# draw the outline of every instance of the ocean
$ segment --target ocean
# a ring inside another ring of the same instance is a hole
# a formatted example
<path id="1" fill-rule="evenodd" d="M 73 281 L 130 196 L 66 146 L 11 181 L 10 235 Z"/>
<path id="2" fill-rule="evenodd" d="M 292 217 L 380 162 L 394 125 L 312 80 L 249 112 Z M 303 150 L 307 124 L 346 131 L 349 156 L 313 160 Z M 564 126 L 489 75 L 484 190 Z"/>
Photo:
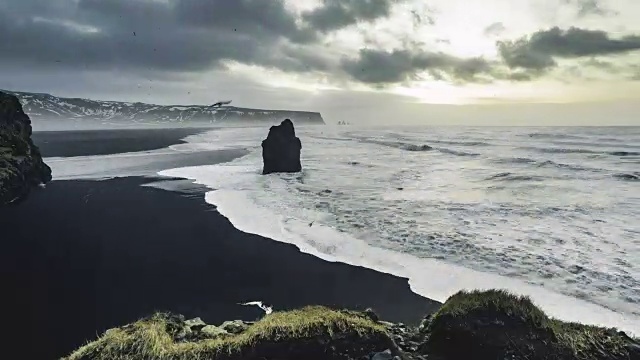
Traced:
<path id="1" fill-rule="evenodd" d="M 249 149 L 248 155 L 224 164 L 187 167 L 162 171 L 160 175 L 192 179 L 211 188 L 205 200 L 212 204 L 240 230 L 296 245 L 304 252 L 329 260 L 362 266 L 408 278 L 413 292 L 441 301 L 461 289 L 501 288 L 528 295 L 550 315 L 566 320 L 613 326 L 640 335 L 640 127 L 527 128 L 523 127 L 403 127 L 365 128 L 349 126 L 305 126 L 295 129 L 302 142 L 303 173 L 261 175 L 261 141 L 266 135 L 265 128 L 225 128 L 187 137 L 184 144 L 170 146 L 174 151 L 183 152 L 225 149 Z"/>

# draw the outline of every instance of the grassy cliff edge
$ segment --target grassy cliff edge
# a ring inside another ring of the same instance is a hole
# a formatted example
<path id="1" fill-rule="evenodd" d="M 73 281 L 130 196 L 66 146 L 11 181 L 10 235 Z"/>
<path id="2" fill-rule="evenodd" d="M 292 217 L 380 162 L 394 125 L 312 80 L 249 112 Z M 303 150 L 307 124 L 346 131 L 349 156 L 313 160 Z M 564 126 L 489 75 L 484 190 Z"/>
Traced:
<path id="1" fill-rule="evenodd" d="M 66 360 L 147 359 L 169 360 L 214 359 L 385 359 L 474 359 L 640 359 L 640 342 L 617 330 L 562 321 L 548 317 L 526 297 L 517 296 L 501 290 L 460 292 L 450 297 L 437 312 L 426 317 L 418 328 L 409 328 L 403 325 L 380 321 L 373 312 L 339 311 L 317 306 L 284 312 L 275 312 L 254 323 L 228 322 L 219 326 L 206 325 L 200 319 L 186 320 L 180 316 L 160 313 L 120 328 L 108 330 L 99 338 L 73 352 Z"/>

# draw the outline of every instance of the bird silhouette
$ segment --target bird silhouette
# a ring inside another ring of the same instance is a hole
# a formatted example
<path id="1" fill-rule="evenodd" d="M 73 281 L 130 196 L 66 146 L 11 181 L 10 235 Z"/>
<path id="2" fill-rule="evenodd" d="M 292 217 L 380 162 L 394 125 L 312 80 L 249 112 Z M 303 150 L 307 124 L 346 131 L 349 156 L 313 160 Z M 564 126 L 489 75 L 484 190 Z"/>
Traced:
<path id="1" fill-rule="evenodd" d="M 217 102 L 210 106 L 211 107 L 219 107 L 223 105 L 227 105 L 231 103 L 230 99 L 229 101 L 221 101 Z"/>

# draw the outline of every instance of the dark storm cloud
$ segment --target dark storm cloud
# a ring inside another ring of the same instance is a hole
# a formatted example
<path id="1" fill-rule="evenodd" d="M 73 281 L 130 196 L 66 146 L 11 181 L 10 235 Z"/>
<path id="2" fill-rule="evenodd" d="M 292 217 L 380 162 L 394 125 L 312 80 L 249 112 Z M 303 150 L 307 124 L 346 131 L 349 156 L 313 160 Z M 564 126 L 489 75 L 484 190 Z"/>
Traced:
<path id="1" fill-rule="evenodd" d="M 288 72 L 322 72 L 337 82 L 349 79 L 369 84 L 382 85 L 414 79 L 420 73 L 428 73 L 432 78 L 457 82 L 482 82 L 488 79 L 515 81 L 525 81 L 535 78 L 556 65 L 556 58 L 571 58 L 615 54 L 640 49 L 640 36 L 630 36 L 614 39 L 604 32 L 572 28 L 565 31 L 558 28 L 542 31 L 516 41 L 499 42 L 498 46 L 504 63 L 490 62 L 482 58 L 461 58 L 440 52 L 419 50 L 425 45 L 416 41 L 404 41 L 400 49 L 393 51 L 364 49 L 345 59 L 321 47 L 324 34 L 361 22 L 372 21 L 389 16 L 395 3 L 404 0 L 324 0 L 319 7 L 298 16 L 287 8 L 281 0 L 0 0 L 0 79 L 4 70 L 17 67 L 45 70 L 102 70 L 124 73 L 169 75 L 223 68 L 229 62 L 273 68 Z M 487 32 L 498 33 L 504 29 L 499 22 L 487 28 Z M 432 21 L 413 11 L 413 22 Z M 426 7 L 420 14 L 431 14 Z"/>
<path id="2" fill-rule="evenodd" d="M 286 7 L 283 0 L 83 0 L 52 1 L 48 0 L 0 0 L 0 64 L 94 70 L 139 71 L 143 70 L 171 72 L 200 71 L 224 66 L 226 61 L 234 61 L 244 64 L 264 66 L 292 72 L 319 71 L 330 71 L 332 63 L 337 64 L 337 59 L 331 60 L 318 48 L 323 34 L 362 21 L 371 21 L 389 15 L 392 6 L 397 0 L 325 0 L 320 7 L 303 14 L 302 22 Z"/>
<path id="3" fill-rule="evenodd" d="M 224 60 L 279 68 L 286 71 L 304 71 L 328 67 L 323 57 L 315 58 L 300 47 L 312 43 L 318 38 L 318 33 L 306 25 L 297 25 L 295 16 L 284 5 L 283 1 L 241 0 L 234 1 L 222 0 L 68 0 L 64 1 L 22 0 L 18 1 L 0 0 L 0 63 L 73 68 L 130 70 L 143 69 L 166 71 L 198 71 L 220 66 Z M 289 45 L 286 53 L 280 53 L 284 44 Z M 301 58 L 294 57 L 297 52 Z"/>
<path id="4" fill-rule="evenodd" d="M 630 35 L 619 38 L 612 38 L 606 31 L 588 30 L 573 27 L 567 30 L 555 27 L 548 30 L 541 30 L 527 37 L 514 41 L 504 41 L 498 42 L 499 51 L 506 64 L 511 68 L 518 68 L 542 71 L 556 66 L 555 58 L 576 58 L 592 56 L 622 54 L 640 50 L 640 36 Z"/>
<path id="5" fill-rule="evenodd" d="M 112 29 L 115 27 L 120 28 L 124 27 L 128 29 L 139 26 L 147 27 L 150 25 L 167 23 L 171 21 L 173 9 L 170 3 L 166 3 L 150 0 L 79 0 L 77 7 L 76 18 L 91 22 Z"/>
<path id="6" fill-rule="evenodd" d="M 176 2 L 175 10 L 180 22 L 190 26 L 196 25 L 214 29 L 230 29 L 260 37 L 265 35 L 269 36 L 278 35 L 297 42 L 304 42 L 313 41 L 316 37 L 312 29 L 299 27 L 296 23 L 296 17 L 286 9 L 282 0 L 237 0 L 233 1 L 223 0 L 181 0 Z"/>
<path id="7" fill-rule="evenodd" d="M 81 67 L 91 69 L 114 68 L 124 70 L 130 68 L 144 68 L 181 71 L 201 70 L 216 64 L 218 60 L 230 58 L 250 62 L 257 58 L 260 49 L 254 39 L 226 34 L 222 36 L 211 37 L 207 32 L 175 28 L 169 28 L 164 31 L 150 31 L 143 26 L 130 31 L 123 31 L 123 28 L 111 31 L 101 28 L 95 32 L 85 32 L 59 20 L 31 19 L 17 20 L 4 15 L 0 23 L 0 51 L 3 55 L 0 62 L 12 62 L 29 63 L 39 66 Z"/>
<path id="8" fill-rule="evenodd" d="M 607 32 L 574 28 L 563 30 L 556 27 L 548 30 L 541 30 L 529 36 L 513 41 L 501 41 L 497 44 L 502 61 L 489 61 L 483 58 L 462 58 L 439 52 L 420 51 L 415 47 L 407 46 L 403 50 L 387 51 L 372 49 L 362 49 L 356 58 L 342 59 L 341 67 L 350 77 L 364 83 L 383 85 L 402 82 L 416 78 L 417 74 L 426 72 L 435 80 L 447 80 L 457 83 L 482 83 L 494 81 L 505 81 L 520 82 L 531 81 L 546 74 L 548 70 L 557 66 L 556 58 L 570 58 L 577 59 L 628 53 L 640 49 L 640 36 L 631 35 L 614 39 Z M 487 29 L 491 31 L 499 31 L 502 24 L 496 23 Z"/>
<path id="9" fill-rule="evenodd" d="M 491 67 L 487 61 L 481 58 L 464 59 L 441 53 L 434 53 L 418 51 L 398 50 L 389 52 L 380 50 L 368 49 L 361 49 L 356 59 L 344 59 L 341 63 L 342 69 L 355 79 L 364 83 L 379 84 L 386 84 L 400 82 L 414 78 L 418 72 L 426 71 L 436 78 L 443 78 L 445 73 L 454 79 L 468 81 L 474 81 L 476 75 L 489 71 Z"/>
<path id="10" fill-rule="evenodd" d="M 346 27 L 357 23 L 361 21 L 370 21 L 389 16 L 393 4 L 399 0 L 323 0 L 321 6 L 303 14 L 303 19 L 310 24 L 313 28 L 326 32 Z"/>

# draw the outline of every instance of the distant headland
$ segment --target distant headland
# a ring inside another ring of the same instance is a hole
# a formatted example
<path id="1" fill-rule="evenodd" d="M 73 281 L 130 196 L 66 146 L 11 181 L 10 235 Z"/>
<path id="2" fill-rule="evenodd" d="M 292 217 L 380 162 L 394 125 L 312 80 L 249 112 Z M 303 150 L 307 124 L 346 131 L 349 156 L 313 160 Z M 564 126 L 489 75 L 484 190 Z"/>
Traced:
<path id="1" fill-rule="evenodd" d="M 218 102 L 212 105 L 159 105 L 136 102 L 126 102 L 106 101 L 78 98 L 64 98 L 42 93 L 33 93 L 2 90 L 18 97 L 25 111 L 36 123 L 42 121 L 81 121 L 85 120 L 106 122 L 178 125 L 182 123 L 191 123 L 216 124 L 227 126 L 236 124 L 242 125 L 278 123 L 287 117 L 297 124 L 321 125 L 325 124 L 321 114 L 317 112 L 244 108 L 228 105 L 232 102 L 228 100 Z"/>

